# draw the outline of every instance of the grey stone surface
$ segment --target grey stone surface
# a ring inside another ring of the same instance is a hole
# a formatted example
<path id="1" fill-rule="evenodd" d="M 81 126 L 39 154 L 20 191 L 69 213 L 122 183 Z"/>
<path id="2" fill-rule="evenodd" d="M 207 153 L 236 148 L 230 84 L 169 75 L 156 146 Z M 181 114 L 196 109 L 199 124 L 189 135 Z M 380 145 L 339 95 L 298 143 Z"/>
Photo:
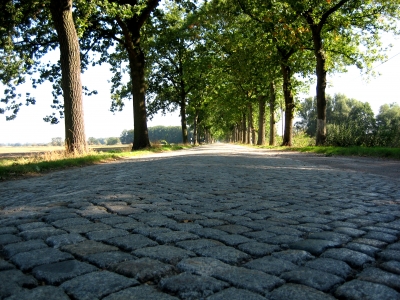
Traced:
<path id="1" fill-rule="evenodd" d="M 335 296 L 341 299 L 367 300 L 397 299 L 400 299 L 400 294 L 393 289 L 381 284 L 373 283 L 365 281 L 357 280 L 353 280 L 345 283 L 341 286 L 335 291 Z"/>
<path id="2" fill-rule="evenodd" d="M 376 253 L 380 251 L 380 249 L 369 245 L 358 243 L 347 243 L 345 247 L 352 250 L 356 251 L 361 252 L 368 255 L 373 258 L 375 257 Z"/>
<path id="3" fill-rule="evenodd" d="M 98 241 L 107 241 L 112 238 L 119 237 L 123 237 L 128 235 L 129 233 L 128 231 L 121 229 L 110 229 L 108 230 L 104 230 L 88 232 L 86 235 L 87 238 L 91 240 Z"/>
<path id="4" fill-rule="evenodd" d="M 364 244 L 378 248 L 383 248 L 387 246 L 387 243 L 383 242 L 378 240 L 361 237 L 362 238 L 360 238 L 355 239 L 351 242 Z"/>
<path id="5" fill-rule="evenodd" d="M 232 300 L 244 300 L 242 299 L 251 300 L 263 300 L 268 299 L 258 294 L 245 290 L 232 287 L 212 295 L 212 296 L 207 297 L 207 300 L 223 300 L 227 299 Z"/>
<path id="6" fill-rule="evenodd" d="M 48 246 L 42 241 L 44 240 L 31 240 L 23 242 L 15 243 L 4 246 L 2 251 L 5 257 L 5 258 L 9 258 L 19 253 L 23 252 L 27 252 L 38 249 L 43 248 L 48 248 Z"/>
<path id="7" fill-rule="evenodd" d="M 113 246 L 107 245 L 104 244 L 99 242 L 87 240 L 77 244 L 66 245 L 66 246 L 61 247 L 61 250 L 64 251 L 68 252 L 80 258 L 82 258 L 91 254 L 102 252 L 117 251 L 118 249 L 119 248 Z"/>
<path id="8" fill-rule="evenodd" d="M 22 241 L 22 238 L 13 234 L 4 234 L 0 235 L 0 246 L 4 246 L 10 244 Z"/>
<path id="9" fill-rule="evenodd" d="M 392 243 L 397 241 L 398 239 L 399 238 L 395 235 L 389 234 L 382 232 L 373 232 L 371 231 L 364 235 L 363 238 L 372 239 L 373 239 L 387 243 Z"/>
<path id="10" fill-rule="evenodd" d="M 163 245 L 151 247 L 141 248 L 134 251 L 131 253 L 139 257 L 148 257 L 153 259 L 157 259 L 163 262 L 174 265 L 183 259 L 186 258 L 195 256 L 195 254 L 191 251 L 171 246 Z"/>
<path id="11" fill-rule="evenodd" d="M 37 239 L 45 239 L 51 236 L 61 235 L 67 233 L 63 230 L 54 228 L 55 227 L 42 227 L 28 230 L 24 231 L 19 234 L 22 237 L 26 240 Z"/>
<path id="12" fill-rule="evenodd" d="M 59 248 L 66 245 L 75 244 L 82 242 L 86 240 L 86 238 L 85 238 L 79 234 L 73 233 L 69 234 L 65 234 L 54 236 L 49 237 L 46 239 L 46 243 L 50 246 L 55 248 Z"/>
<path id="13" fill-rule="evenodd" d="M 109 252 L 101 252 L 87 255 L 83 259 L 88 262 L 95 265 L 100 268 L 102 269 L 106 269 L 111 265 L 125 261 L 131 260 L 135 259 L 135 257 L 128 253 L 123 252 L 119 251 L 111 251 Z"/>
<path id="14" fill-rule="evenodd" d="M 105 271 L 100 271 L 86 274 L 74 278 L 61 284 L 60 287 L 69 295 L 70 295 L 76 299 L 83 300 L 89 300 L 103 297 L 112 293 L 117 292 L 121 290 L 139 284 L 136 280 L 125 277 L 111 272 Z"/>
<path id="15" fill-rule="evenodd" d="M 7 300 L 45 300 L 49 299 L 66 300 L 70 300 L 70 298 L 64 293 L 62 289 L 51 286 L 41 286 L 33 289 L 25 289 L 18 292 L 7 298 Z"/>
<path id="16" fill-rule="evenodd" d="M 242 251 L 252 256 L 257 257 L 262 257 L 270 254 L 276 251 L 280 250 L 280 247 L 276 245 L 271 245 L 263 243 L 253 241 L 251 242 L 244 243 L 238 245 L 237 248 Z"/>
<path id="17" fill-rule="evenodd" d="M 381 268 L 392 273 L 400 275 L 400 262 L 396 261 L 388 261 L 381 264 L 380 265 Z"/>
<path id="18" fill-rule="evenodd" d="M 270 294 L 269 299 L 274 300 L 289 300 L 287 299 L 296 300 L 334 300 L 335 298 L 329 295 L 310 287 L 303 285 L 294 284 L 288 283 L 276 289 Z"/>
<path id="19" fill-rule="evenodd" d="M 328 258 L 317 258 L 317 259 L 310 261 L 305 264 L 305 268 L 306 267 L 330 273 L 345 279 L 352 273 L 352 270 L 348 264 L 342 261 Z"/>
<path id="20" fill-rule="evenodd" d="M 52 248 L 40 248 L 42 249 L 31 250 L 33 251 L 19 253 L 15 255 L 10 260 L 22 270 L 25 271 L 31 269 L 36 266 L 58 262 L 70 259 L 74 259 L 72 255 Z"/>
<path id="21" fill-rule="evenodd" d="M 386 272 L 377 268 L 365 268 L 359 275 L 358 273 L 357 279 L 367 281 L 373 282 L 385 285 L 392 288 L 396 290 L 400 290 L 400 276 L 392 273 Z"/>
<path id="22" fill-rule="evenodd" d="M 131 251 L 142 248 L 152 246 L 156 246 L 159 244 L 158 243 L 140 234 L 129 234 L 128 236 L 118 237 L 110 239 L 106 242 L 114 246 L 116 246 L 127 251 Z"/>
<path id="23" fill-rule="evenodd" d="M 286 251 L 281 251 L 272 253 L 272 256 L 282 260 L 289 261 L 297 265 L 302 265 L 308 261 L 314 259 L 315 257 L 309 253 L 305 251 L 301 250 L 284 250 Z"/>
<path id="24" fill-rule="evenodd" d="M 0 271 L 9 270 L 15 268 L 14 265 L 13 265 L 10 263 L 6 261 L 1 258 L 0 259 Z"/>
<path id="25" fill-rule="evenodd" d="M 288 244 L 289 248 L 294 249 L 304 250 L 314 255 L 319 255 L 329 248 L 332 248 L 340 246 L 341 244 L 340 242 L 318 239 L 305 239 L 307 240 L 302 240 L 294 243 Z"/>
<path id="26" fill-rule="evenodd" d="M 65 281 L 84 274 L 96 271 L 98 269 L 91 265 L 75 260 L 68 260 L 61 262 L 56 263 L 41 265 L 36 267 L 32 270 L 32 274 L 39 280 L 52 285 L 58 285 Z"/>
<path id="27" fill-rule="evenodd" d="M 151 286 L 142 285 L 136 287 L 128 288 L 116 293 L 114 293 L 102 299 L 105 300 L 123 300 L 129 299 L 152 300 L 178 300 L 179 298 L 160 292 L 156 288 Z"/>
<path id="28" fill-rule="evenodd" d="M 229 286 L 229 284 L 211 277 L 205 276 L 201 276 L 193 275 L 189 273 L 181 273 L 181 274 L 160 280 L 159 286 L 165 291 L 175 293 L 180 297 L 184 299 L 192 300 L 204 298 L 222 290 L 223 289 Z"/>
<path id="29" fill-rule="evenodd" d="M 187 240 L 192 240 L 200 238 L 196 235 L 188 232 L 180 231 L 171 231 L 173 232 L 168 232 L 157 234 L 155 237 L 155 239 L 158 243 L 163 244 L 175 243 L 180 241 Z"/>
<path id="30" fill-rule="evenodd" d="M 220 242 L 215 240 L 207 239 L 199 239 L 195 240 L 190 240 L 179 242 L 176 243 L 176 245 L 187 250 L 189 250 L 193 251 L 197 249 L 206 248 L 217 246 L 222 246 L 224 245 Z"/>
<path id="31" fill-rule="evenodd" d="M 319 232 L 310 234 L 308 237 L 310 239 L 318 239 L 330 241 L 337 242 L 342 244 L 351 241 L 351 238 L 347 235 L 335 232 L 329 231 L 322 231 L 324 232 Z"/>
<path id="32" fill-rule="evenodd" d="M 210 257 L 218 259 L 226 263 L 234 264 L 238 264 L 241 263 L 250 258 L 251 257 L 247 254 L 243 252 L 232 247 L 224 246 L 217 246 L 213 247 L 207 248 L 202 248 L 194 250 L 195 253 L 201 256 Z"/>
<path id="33" fill-rule="evenodd" d="M 132 260 L 119 263 L 115 264 L 111 267 L 112 270 L 122 275 L 133 278 L 141 282 L 149 282 L 147 281 L 157 282 L 163 277 L 174 274 L 175 268 L 171 265 L 163 263 L 157 260 L 145 257 L 136 260 Z"/>
<path id="34" fill-rule="evenodd" d="M 192 258 L 188 258 L 181 261 L 177 264 L 177 267 L 180 271 L 205 276 L 213 276 L 220 270 L 230 270 L 231 266 L 220 261 L 216 259 L 207 257 L 196 257 Z"/>
<path id="35" fill-rule="evenodd" d="M 326 258 L 330 258 L 344 261 L 352 267 L 358 268 L 362 267 L 367 264 L 374 262 L 375 260 L 369 256 L 363 253 L 356 251 L 348 249 L 342 248 L 338 248 L 340 249 L 330 249 L 324 252 L 321 256 L 322 257 Z"/>
<path id="36" fill-rule="evenodd" d="M 377 254 L 378 258 L 382 260 L 387 261 L 393 260 L 398 261 L 400 262 L 400 250 L 383 250 Z"/>
<path id="37" fill-rule="evenodd" d="M 244 267 L 251 269 L 258 270 L 262 271 L 266 273 L 278 276 L 284 272 L 294 270 L 298 268 L 299 267 L 289 261 L 287 261 L 276 258 L 269 256 L 267 256 L 262 258 L 253 260 L 245 264 L 244 263 Z"/>

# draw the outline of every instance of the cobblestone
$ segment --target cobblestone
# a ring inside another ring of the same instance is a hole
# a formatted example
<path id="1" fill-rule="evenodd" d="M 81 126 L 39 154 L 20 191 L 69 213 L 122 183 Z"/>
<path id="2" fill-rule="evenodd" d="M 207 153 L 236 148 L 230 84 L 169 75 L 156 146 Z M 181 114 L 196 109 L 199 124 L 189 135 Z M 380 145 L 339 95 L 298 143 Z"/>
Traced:
<path id="1" fill-rule="evenodd" d="M 54 172 L 40 176 L 0 183 L 0 299 L 105 299 L 109 300 L 132 299 L 158 299 L 162 300 L 185 299 L 313 300 L 352 299 L 400 299 L 400 205 L 399 179 L 376 170 L 358 172 L 360 158 L 325 157 L 220 144 L 215 144 L 179 151 L 126 159 L 117 162 Z M 351 172 L 341 168 L 350 164 L 356 169 Z M 400 169 L 400 163 L 394 163 L 396 168 Z M 342 159 L 346 163 L 337 165 Z"/>

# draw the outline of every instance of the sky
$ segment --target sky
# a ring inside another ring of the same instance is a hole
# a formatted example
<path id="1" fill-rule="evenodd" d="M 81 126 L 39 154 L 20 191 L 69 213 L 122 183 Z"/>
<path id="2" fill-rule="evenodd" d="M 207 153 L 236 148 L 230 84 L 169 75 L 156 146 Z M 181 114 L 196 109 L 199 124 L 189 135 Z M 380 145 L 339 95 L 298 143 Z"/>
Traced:
<path id="1" fill-rule="evenodd" d="M 400 103 L 399 87 L 400 83 L 400 38 L 385 37 L 384 44 L 390 44 L 394 45 L 388 53 L 389 60 L 384 63 L 377 63 L 374 67 L 376 72 L 381 74 L 375 78 L 367 78 L 361 75 L 360 71 L 355 67 L 349 67 L 347 73 L 328 75 L 328 86 L 326 92 L 331 95 L 340 93 L 363 102 L 369 102 L 374 112 L 378 114 L 380 106 L 386 103 Z M 83 97 L 86 137 L 104 138 L 111 137 L 119 137 L 124 129 L 133 129 L 133 113 L 132 102 L 128 102 L 122 112 L 113 113 L 109 111 L 111 103 L 110 98 L 110 83 L 111 75 L 106 65 L 89 68 L 82 76 L 82 83 L 92 89 L 97 90 L 99 94 Z M 22 106 L 16 119 L 12 121 L 5 121 L 5 116 L 0 114 L 0 144 L 17 143 L 49 143 L 53 137 L 64 137 L 64 122 L 62 118 L 58 125 L 51 125 L 42 119 L 53 112 L 50 106 L 52 102 L 51 83 L 46 83 L 33 90 L 28 84 L 22 89 L 23 93 L 28 92 L 37 99 L 36 105 Z M 148 121 L 148 127 L 160 125 L 169 126 L 180 126 L 180 113 L 176 112 L 165 116 L 159 115 Z M 315 96 L 315 86 L 311 86 L 309 94 L 301 97 Z"/>

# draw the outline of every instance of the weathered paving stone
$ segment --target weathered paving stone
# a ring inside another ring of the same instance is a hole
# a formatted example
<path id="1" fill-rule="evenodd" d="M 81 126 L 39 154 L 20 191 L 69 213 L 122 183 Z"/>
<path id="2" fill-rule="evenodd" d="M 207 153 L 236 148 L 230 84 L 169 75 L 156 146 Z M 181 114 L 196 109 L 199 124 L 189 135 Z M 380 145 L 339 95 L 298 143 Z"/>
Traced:
<path id="1" fill-rule="evenodd" d="M 136 233 L 143 235 L 147 237 L 154 237 L 158 234 L 168 232 L 172 232 L 172 230 L 168 228 L 153 227 L 143 226 L 144 227 L 139 227 L 134 229 L 133 232 Z"/>
<path id="2" fill-rule="evenodd" d="M 344 282 L 344 279 L 335 275 L 321 271 L 313 269 L 305 268 L 300 268 L 295 270 L 283 273 L 280 277 L 287 282 L 301 284 L 314 288 L 321 291 L 326 292 L 336 285 Z"/>
<path id="3" fill-rule="evenodd" d="M 336 227 L 334 230 L 335 232 L 344 234 L 351 237 L 359 237 L 365 234 L 366 232 L 362 230 L 354 229 L 356 228 L 342 227 Z"/>
<path id="4" fill-rule="evenodd" d="M 200 237 L 212 239 L 217 239 L 217 240 L 221 237 L 228 234 L 227 232 L 221 230 L 210 228 L 195 228 L 189 231 L 199 236 Z"/>
<path id="5" fill-rule="evenodd" d="M 364 244 L 369 245 L 378 248 L 383 248 L 387 246 L 387 243 L 378 240 L 372 239 L 362 238 L 359 238 L 355 239 L 351 242 Z"/>
<path id="6" fill-rule="evenodd" d="M 373 283 L 365 281 L 357 280 L 353 280 L 344 284 L 337 289 L 334 294 L 340 299 L 345 299 L 364 300 L 366 299 L 371 300 L 394 299 L 400 299 L 400 294 L 393 289 L 381 284 Z"/>
<path id="7" fill-rule="evenodd" d="M 272 256 L 283 260 L 289 261 L 297 265 L 302 265 L 306 262 L 315 258 L 314 256 L 307 252 L 302 250 L 286 250 L 284 251 L 276 252 L 272 253 Z"/>
<path id="8" fill-rule="evenodd" d="M 79 234 L 73 233 L 69 234 L 65 234 L 54 236 L 52 236 L 46 239 L 46 243 L 50 246 L 55 248 L 59 248 L 66 245 L 75 244 L 82 242 L 86 240 L 86 238 L 85 238 Z"/>
<path id="9" fill-rule="evenodd" d="M 87 238 L 91 240 L 100 241 L 106 241 L 112 238 L 119 237 L 123 237 L 129 234 L 129 232 L 125 230 L 119 229 L 110 229 L 108 230 L 104 230 L 88 232 L 86 235 Z"/>
<path id="10" fill-rule="evenodd" d="M 77 244 L 66 245 L 66 246 L 61 247 L 61 250 L 68 252 L 80 258 L 83 258 L 88 255 L 97 253 L 102 252 L 116 251 L 119 248 L 113 246 L 107 245 L 104 244 L 99 242 L 87 240 Z"/>
<path id="11" fill-rule="evenodd" d="M 196 257 L 184 259 L 177 264 L 177 268 L 181 271 L 203 276 L 212 276 L 219 270 L 226 270 L 231 268 L 231 266 L 220 261 L 216 259 L 208 257 Z"/>
<path id="12" fill-rule="evenodd" d="M 395 216 L 391 214 L 379 213 L 370 213 L 365 217 L 371 220 L 373 220 L 377 222 L 390 222 L 395 220 L 396 218 Z"/>
<path id="13" fill-rule="evenodd" d="M 9 258 L 17 254 L 22 252 L 26 252 L 42 248 L 47 248 L 48 246 L 41 240 L 28 240 L 30 241 L 15 243 L 4 246 L 2 251 L 5 257 L 5 258 Z"/>
<path id="14" fill-rule="evenodd" d="M 279 235 L 268 239 L 268 243 L 278 245 L 283 245 L 287 246 L 287 244 L 295 242 L 302 240 L 302 238 L 296 236 L 290 235 Z"/>
<path id="15" fill-rule="evenodd" d="M 238 267 L 232 267 L 228 269 L 217 268 L 213 274 L 213 277 L 228 282 L 234 286 L 234 287 L 241 288 L 266 295 L 270 291 L 275 288 L 285 283 L 284 281 L 276 276 L 270 275 L 260 271 Z"/>
<path id="16" fill-rule="evenodd" d="M 308 239 L 318 239 L 332 241 L 342 243 L 346 243 L 352 240 L 351 239 L 349 236 L 342 234 L 330 231 L 325 231 L 323 232 L 313 233 L 309 235 Z"/>
<path id="17" fill-rule="evenodd" d="M 232 287 L 224 290 L 213 295 L 208 297 L 207 300 L 223 300 L 227 299 L 234 300 L 244 300 L 242 299 L 251 300 L 260 300 L 267 299 L 260 295 L 249 291 Z"/>
<path id="18" fill-rule="evenodd" d="M 71 295 L 74 299 L 85 300 L 100 298 L 110 294 L 132 286 L 138 285 L 138 282 L 136 280 L 125 277 L 121 275 L 106 271 L 96 272 L 90 273 L 76 277 L 70 280 L 65 282 L 60 285 L 68 295 Z"/>
<path id="19" fill-rule="evenodd" d="M 105 300 L 123 300 L 130 299 L 151 300 L 155 299 L 160 300 L 178 300 L 179 298 L 174 297 L 165 293 L 162 293 L 155 288 L 151 286 L 142 285 L 135 287 L 129 288 L 116 293 L 114 293 L 102 299 Z"/>
<path id="20" fill-rule="evenodd" d="M 202 220 L 198 220 L 194 222 L 204 227 L 213 227 L 223 225 L 227 224 L 226 223 L 225 221 L 217 219 L 206 219 Z M 217 227 L 216 229 L 218 229 Z"/>
<path id="21" fill-rule="evenodd" d="M 158 282 L 162 277 L 166 277 L 175 274 L 175 268 L 171 265 L 163 263 L 157 260 L 151 259 L 146 257 L 141 259 L 127 261 L 116 264 L 111 267 L 112 270 L 122 275 L 133 278 L 139 281 L 144 283 L 149 281 Z"/>
<path id="22" fill-rule="evenodd" d="M 200 225 L 195 223 L 189 222 L 191 223 L 170 223 L 165 225 L 165 227 L 166 227 L 173 230 L 178 231 L 186 232 L 190 232 L 195 229 L 202 228 L 204 228 Z"/>
<path id="23" fill-rule="evenodd" d="M 38 228 L 24 231 L 19 234 L 22 237 L 27 240 L 36 239 L 45 239 L 51 236 L 61 235 L 67 233 L 63 230 L 54 228 L 55 227 L 42 227 Z"/>
<path id="24" fill-rule="evenodd" d="M 292 236 L 290 235 L 297 236 L 301 236 L 305 233 L 303 232 L 291 227 L 277 226 L 272 226 L 267 228 L 266 227 L 265 231 L 280 235 L 282 234 Z"/>
<path id="25" fill-rule="evenodd" d="M 364 244 L 356 243 L 347 243 L 345 247 L 352 250 L 364 253 L 374 258 L 376 253 L 380 251 L 380 249 L 375 247 Z"/>
<path id="26" fill-rule="evenodd" d="M 251 231 L 253 230 L 247 227 L 239 225 L 235 225 L 230 224 L 226 225 L 222 225 L 213 227 L 215 229 L 225 231 L 231 234 L 240 234 Z"/>
<path id="27" fill-rule="evenodd" d="M 252 240 L 241 235 L 235 234 L 227 234 L 229 235 L 224 235 L 218 238 L 218 240 L 229 246 L 236 246 L 247 242 L 251 242 Z"/>
<path id="28" fill-rule="evenodd" d="M 92 224 L 92 222 L 84 218 L 76 216 L 77 217 L 72 218 L 68 218 L 55 221 L 51 223 L 54 226 L 58 228 L 63 228 L 80 225 Z"/>
<path id="29" fill-rule="evenodd" d="M 395 274 L 400 275 L 400 262 L 396 261 L 388 261 L 381 264 L 380 265 L 381 268 L 387 271 Z"/>
<path id="30" fill-rule="evenodd" d="M 216 247 L 206 248 L 202 248 L 194 250 L 197 254 L 202 256 L 215 258 L 220 260 L 226 263 L 232 264 L 236 264 L 241 263 L 246 260 L 250 259 L 249 255 L 232 247 L 224 246 L 214 246 Z"/>
<path id="31" fill-rule="evenodd" d="M 396 230 L 384 227 L 378 226 L 366 226 L 361 228 L 362 230 L 376 232 L 381 232 L 396 236 L 398 236 L 400 232 L 398 231 L 400 230 Z"/>
<path id="32" fill-rule="evenodd" d="M 383 250 L 377 254 L 378 258 L 384 261 L 391 261 L 389 260 L 399 261 L 400 263 L 400 251 L 398 250 Z"/>
<path id="33" fill-rule="evenodd" d="M 79 216 L 78 215 L 74 213 L 68 212 L 70 213 L 52 213 L 43 217 L 42 219 L 47 222 L 54 222 L 63 219 L 75 218 Z"/>
<path id="34" fill-rule="evenodd" d="M 205 276 L 201 276 L 193 275 L 189 273 L 181 273 L 181 274 L 167 278 L 162 279 L 159 284 L 163 291 L 171 292 L 176 294 L 181 298 L 190 300 L 195 299 L 204 298 L 222 290 L 223 289 L 229 286 L 229 284 L 211 277 Z"/>
<path id="35" fill-rule="evenodd" d="M 158 243 L 140 234 L 129 234 L 128 236 L 118 237 L 110 239 L 106 242 L 112 245 L 117 246 L 127 251 L 133 251 L 137 249 L 143 248 L 145 247 L 156 246 L 159 244 Z"/>
<path id="36" fill-rule="evenodd" d="M 0 227 L 0 236 L 4 234 L 16 234 L 20 231 L 17 228 L 13 226 L 8 226 L 10 227 Z"/>
<path id="37" fill-rule="evenodd" d="M 155 236 L 155 240 L 160 243 L 163 244 L 173 243 L 185 240 L 194 240 L 199 238 L 197 235 L 190 233 L 182 231 L 173 231 L 171 232 L 167 232 L 158 234 Z"/>
<path id="38" fill-rule="evenodd" d="M 53 263 L 62 261 L 70 259 L 73 259 L 73 256 L 67 253 L 51 248 L 40 248 L 42 249 L 31 250 L 33 251 L 19 253 L 15 255 L 10 260 L 22 270 L 25 271 L 33 268 L 40 265 Z"/>
<path id="39" fill-rule="evenodd" d="M 139 224 L 139 222 L 133 220 L 132 218 L 123 216 L 112 216 L 112 217 L 101 219 L 100 220 L 102 223 L 113 226 L 114 225 L 124 223 L 128 223 L 133 222 L 137 224 Z"/>
<path id="40" fill-rule="evenodd" d="M 357 275 L 357 279 L 382 284 L 392 288 L 396 290 L 400 290 L 400 276 L 398 275 L 386 272 L 377 268 L 365 268 L 361 273 Z"/>
<path id="41" fill-rule="evenodd" d="M 260 257 L 268 255 L 276 251 L 280 250 L 280 247 L 276 245 L 271 245 L 263 243 L 257 242 L 250 242 L 238 245 L 238 249 L 248 254 L 256 257 Z"/>
<path id="42" fill-rule="evenodd" d="M 65 294 L 63 290 L 59 288 L 51 286 L 41 286 L 36 288 L 27 290 L 22 290 L 8 298 L 6 299 L 9 300 L 19 300 L 46 299 L 69 300 L 70 298 Z"/>
<path id="43" fill-rule="evenodd" d="M 307 240 L 302 240 L 294 243 L 288 244 L 289 248 L 294 249 L 303 250 L 308 252 L 314 255 L 319 255 L 325 251 L 325 250 L 336 247 L 338 247 L 342 244 L 340 242 L 330 241 L 331 240 L 313 239 L 305 239 Z"/>
<path id="44" fill-rule="evenodd" d="M 97 268 L 91 265 L 75 260 L 69 260 L 65 261 L 56 263 L 43 265 L 36 267 L 32 270 L 32 274 L 38 279 L 52 285 L 58 285 L 63 282 L 72 278 L 88 273 L 93 272 L 97 270 Z"/>
<path id="45" fill-rule="evenodd" d="M 21 237 L 11 234 L 4 234 L 0 235 L 0 247 L 6 245 L 19 242 L 22 241 Z"/>
<path id="46" fill-rule="evenodd" d="M 183 248 L 187 250 L 193 251 L 197 249 L 214 247 L 215 246 L 223 246 L 223 243 L 220 242 L 215 240 L 207 239 L 199 239 L 195 240 L 190 240 L 179 242 L 176 243 L 177 246 Z"/>
<path id="47" fill-rule="evenodd" d="M 131 221 L 123 223 L 111 224 L 107 224 L 113 226 L 115 228 L 131 231 L 140 226 L 142 226 L 142 223 L 140 223 L 134 220 Z M 110 218 L 105 218 L 107 219 L 103 219 L 100 221 L 103 221 Z"/>
<path id="48" fill-rule="evenodd" d="M 127 253 L 120 251 L 112 251 L 110 252 L 103 252 L 92 254 L 89 255 L 84 257 L 84 260 L 95 265 L 100 268 L 105 269 L 109 267 L 111 265 L 125 261 L 131 260 L 135 259 L 135 257 Z"/>
<path id="49" fill-rule="evenodd" d="M 321 256 L 322 257 L 326 258 L 330 258 L 344 261 L 352 267 L 358 268 L 362 267 L 366 264 L 374 262 L 375 260 L 369 256 L 363 253 L 356 251 L 344 248 L 339 248 L 341 249 L 330 249 L 324 252 Z"/>
<path id="50" fill-rule="evenodd" d="M 279 275 L 284 272 L 294 270 L 298 268 L 296 265 L 288 261 L 283 260 L 269 256 L 267 256 L 262 258 L 253 260 L 243 265 L 245 267 L 250 269 L 259 270 L 269 274 L 278 276 Z"/>
<path id="51" fill-rule="evenodd" d="M 70 233 L 78 233 L 83 234 L 88 233 L 92 231 L 95 231 L 108 230 L 112 228 L 111 226 L 101 223 L 90 223 L 92 224 L 77 225 L 69 226 L 62 228 L 65 230 L 69 232 Z"/>
<path id="52" fill-rule="evenodd" d="M 306 267 L 330 273 L 345 279 L 352 273 L 352 270 L 347 263 L 341 261 L 328 258 L 317 258 L 317 259 L 310 261 L 305 264 L 305 268 Z"/>
<path id="53" fill-rule="evenodd" d="M 382 232 L 371 232 L 371 231 L 362 237 L 364 238 L 373 239 L 387 243 L 392 243 L 398 240 L 397 236 L 390 234 L 389 234 Z"/>
<path id="54" fill-rule="evenodd" d="M 6 261 L 1 258 L 0 259 L 0 271 L 9 270 L 14 269 L 15 267 L 15 266 Z"/>
<path id="55" fill-rule="evenodd" d="M 31 223 L 22 224 L 17 226 L 17 228 L 20 230 L 18 231 L 23 231 L 35 229 L 44 227 L 48 227 L 51 226 L 44 222 L 29 222 Z"/>
<path id="56" fill-rule="evenodd" d="M 298 221 L 301 223 L 311 223 L 326 224 L 330 222 L 331 220 L 327 218 L 317 217 L 307 217 L 309 216 L 298 219 Z"/>
<path id="57" fill-rule="evenodd" d="M 0 282 L 3 284 L 0 284 L 0 290 L 6 286 L 7 285 L 3 283 L 11 284 L 13 283 L 20 287 L 28 288 L 32 288 L 37 286 L 38 284 L 37 280 L 32 276 L 30 275 L 26 275 L 19 270 L 15 269 L 11 269 L 13 270 L 7 270 L 0 272 Z"/>
<path id="58" fill-rule="evenodd" d="M 259 231 L 244 233 L 243 235 L 247 237 L 255 239 L 260 242 L 268 243 L 268 242 L 271 238 L 276 236 L 276 234 L 263 230 L 264 231 Z"/>
<path id="59" fill-rule="evenodd" d="M 269 299 L 274 300 L 286 300 L 290 299 L 291 300 L 334 300 L 335 298 L 328 294 L 326 294 L 313 288 L 303 285 L 288 283 L 272 291 L 270 295 L 269 294 Z"/>
<path id="60" fill-rule="evenodd" d="M 139 257 L 148 257 L 153 259 L 157 259 L 163 262 L 174 265 L 178 263 L 182 259 L 195 256 L 195 254 L 191 251 L 171 246 L 163 245 L 160 246 L 148 247 L 137 249 L 131 253 Z"/>
<path id="61" fill-rule="evenodd" d="M 394 243 L 388 246 L 387 249 L 390 250 L 400 250 L 400 242 L 396 242 L 398 243 Z"/>

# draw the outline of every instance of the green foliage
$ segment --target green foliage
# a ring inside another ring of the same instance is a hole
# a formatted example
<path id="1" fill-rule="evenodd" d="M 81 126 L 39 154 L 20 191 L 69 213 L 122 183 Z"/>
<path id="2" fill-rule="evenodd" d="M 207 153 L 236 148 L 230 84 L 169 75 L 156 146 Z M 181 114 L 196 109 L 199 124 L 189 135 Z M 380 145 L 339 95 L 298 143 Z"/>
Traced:
<path id="1" fill-rule="evenodd" d="M 376 132 L 375 141 L 376 145 L 385 146 L 396 147 L 400 147 L 400 105 L 395 103 L 389 105 L 385 104 L 380 107 L 379 113 L 376 118 L 376 122 L 377 128 Z"/>
<path id="2" fill-rule="evenodd" d="M 120 143 L 120 139 L 117 137 L 109 137 L 107 140 L 107 145 L 116 145 Z"/>
<path id="3" fill-rule="evenodd" d="M 154 126 L 154 127 L 148 127 L 149 137 L 152 142 L 159 141 L 165 141 L 170 144 L 177 144 L 182 143 L 182 132 L 180 126 Z M 131 130 L 123 130 L 119 138 L 122 144 L 131 144 L 133 141 L 134 133 L 133 129 Z"/>

